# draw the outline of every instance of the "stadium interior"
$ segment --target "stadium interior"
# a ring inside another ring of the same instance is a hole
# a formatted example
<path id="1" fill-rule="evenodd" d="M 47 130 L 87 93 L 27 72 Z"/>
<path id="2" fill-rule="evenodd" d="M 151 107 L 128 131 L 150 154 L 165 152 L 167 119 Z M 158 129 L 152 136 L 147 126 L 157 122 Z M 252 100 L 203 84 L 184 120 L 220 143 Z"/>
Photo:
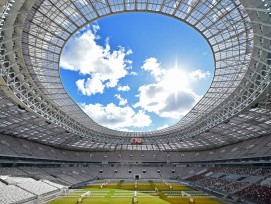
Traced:
<path id="1" fill-rule="evenodd" d="M 0 7 L 0 204 L 30 203 L 93 203 L 97 204 L 108 203 L 200 203 L 204 204 L 239 203 L 271 204 L 271 33 L 271 0 L 0 0 Z M 59 61 L 63 47 L 70 37 L 82 27 L 102 17 L 123 12 L 148 12 L 160 14 L 175 18 L 186 23 L 198 31 L 207 41 L 212 49 L 215 63 L 214 77 L 208 91 L 186 116 L 174 125 L 160 130 L 144 132 L 129 132 L 113 130 L 98 124 L 85 114 L 67 93 L 62 84 L 59 74 Z"/>

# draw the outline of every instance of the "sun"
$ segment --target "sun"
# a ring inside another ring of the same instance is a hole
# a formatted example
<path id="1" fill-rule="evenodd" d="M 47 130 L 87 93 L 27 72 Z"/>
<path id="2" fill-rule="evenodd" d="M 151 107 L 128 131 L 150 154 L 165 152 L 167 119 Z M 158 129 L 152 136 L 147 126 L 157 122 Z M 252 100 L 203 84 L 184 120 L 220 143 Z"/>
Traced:
<path id="1" fill-rule="evenodd" d="M 188 74 L 184 71 L 176 67 L 175 68 L 167 70 L 167 71 L 162 81 L 163 81 L 165 89 L 170 92 L 175 92 L 180 90 L 187 89 L 189 86 L 189 78 Z"/>

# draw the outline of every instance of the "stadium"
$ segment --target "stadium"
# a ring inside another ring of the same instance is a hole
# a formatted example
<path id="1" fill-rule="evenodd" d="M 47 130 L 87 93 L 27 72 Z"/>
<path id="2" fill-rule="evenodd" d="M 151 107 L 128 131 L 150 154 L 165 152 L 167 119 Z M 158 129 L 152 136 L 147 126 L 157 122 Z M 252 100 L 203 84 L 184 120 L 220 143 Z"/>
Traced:
<path id="1" fill-rule="evenodd" d="M 114 203 L 200 203 L 204 204 L 235 203 L 271 204 L 271 55 L 271 0 L 0 0 L 0 193 L 0 204 L 13 203 L 93 203 L 97 204 Z M 78 106 L 65 90 L 60 77 L 60 56 L 67 41 L 82 27 L 106 16 L 133 12 L 146 12 L 171 17 L 187 24 L 203 36 L 211 48 L 214 60 L 214 75 L 209 89 L 192 109 L 178 122 L 168 127 L 151 131 L 128 131 L 114 130 L 97 123 Z"/>

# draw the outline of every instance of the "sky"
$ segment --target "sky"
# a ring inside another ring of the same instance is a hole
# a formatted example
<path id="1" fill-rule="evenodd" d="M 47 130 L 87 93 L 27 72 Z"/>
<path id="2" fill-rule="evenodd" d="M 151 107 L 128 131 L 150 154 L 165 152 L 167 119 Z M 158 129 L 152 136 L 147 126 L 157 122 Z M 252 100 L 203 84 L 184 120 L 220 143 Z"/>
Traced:
<path id="1" fill-rule="evenodd" d="M 126 131 L 150 131 L 165 128 L 177 122 L 188 113 L 207 91 L 213 78 L 214 64 L 212 52 L 206 40 L 194 29 L 185 23 L 169 17 L 158 14 L 142 13 L 127 13 L 105 17 L 82 28 L 68 41 L 63 50 L 60 61 L 60 74 L 62 82 L 67 92 L 81 108 L 87 114 L 96 122 L 111 129 Z"/>

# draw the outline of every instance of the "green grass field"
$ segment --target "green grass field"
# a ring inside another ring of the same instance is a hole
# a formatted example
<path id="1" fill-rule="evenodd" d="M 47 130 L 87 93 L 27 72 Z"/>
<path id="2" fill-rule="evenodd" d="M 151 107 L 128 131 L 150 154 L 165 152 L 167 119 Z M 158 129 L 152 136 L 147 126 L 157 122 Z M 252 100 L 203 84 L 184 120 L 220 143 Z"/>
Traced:
<path id="1" fill-rule="evenodd" d="M 141 204 L 185 204 L 185 203 L 189 204 L 190 197 L 192 197 L 196 204 L 222 204 L 217 199 L 203 192 L 196 191 L 186 186 L 173 182 L 171 183 L 169 182 L 165 184 L 163 181 L 159 182 L 149 181 L 141 181 L 136 184 L 132 181 L 127 181 L 121 180 L 107 183 L 101 186 L 105 181 L 100 181 L 92 184 L 82 189 L 79 189 L 53 201 L 49 204 L 76 204 L 80 196 L 85 193 L 89 191 L 91 196 L 83 199 L 83 204 L 128 204 L 132 203 L 132 198 L 134 195 L 135 190 L 137 194 L 138 203 Z"/>

